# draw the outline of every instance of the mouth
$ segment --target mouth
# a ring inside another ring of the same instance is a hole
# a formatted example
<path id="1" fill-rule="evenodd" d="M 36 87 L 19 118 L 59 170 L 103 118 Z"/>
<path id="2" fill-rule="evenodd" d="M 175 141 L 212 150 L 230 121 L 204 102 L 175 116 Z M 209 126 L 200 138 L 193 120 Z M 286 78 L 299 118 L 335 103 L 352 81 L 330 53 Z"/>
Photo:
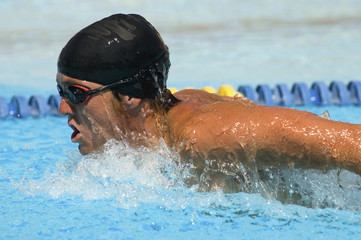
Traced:
<path id="1" fill-rule="evenodd" d="M 73 132 L 71 136 L 71 141 L 74 142 L 74 143 L 79 141 L 80 135 L 81 135 L 80 132 L 74 125 L 70 124 L 69 125 L 73 130 Z"/>

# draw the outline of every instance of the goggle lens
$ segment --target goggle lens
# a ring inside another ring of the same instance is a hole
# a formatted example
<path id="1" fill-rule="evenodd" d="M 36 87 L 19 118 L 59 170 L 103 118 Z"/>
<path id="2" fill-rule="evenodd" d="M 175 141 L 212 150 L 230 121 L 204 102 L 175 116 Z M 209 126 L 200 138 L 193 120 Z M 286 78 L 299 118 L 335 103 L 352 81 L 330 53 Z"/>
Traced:
<path id="1" fill-rule="evenodd" d="M 63 89 L 59 86 L 61 85 L 57 85 L 58 91 L 60 96 L 66 98 L 71 102 L 74 104 L 84 103 L 90 98 L 89 89 L 83 86 L 78 85 L 74 85 L 68 86 L 66 90 Z"/>

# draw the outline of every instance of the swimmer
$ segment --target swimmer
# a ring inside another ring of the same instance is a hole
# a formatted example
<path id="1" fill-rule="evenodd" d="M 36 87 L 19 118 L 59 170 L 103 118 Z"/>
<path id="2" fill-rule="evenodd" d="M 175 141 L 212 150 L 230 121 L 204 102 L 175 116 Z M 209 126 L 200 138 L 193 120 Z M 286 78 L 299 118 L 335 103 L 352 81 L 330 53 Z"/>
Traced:
<path id="1" fill-rule="evenodd" d="M 262 106 L 240 97 L 227 97 L 191 89 L 179 91 L 173 95 L 167 88 L 166 84 L 170 63 L 168 48 L 155 28 L 141 16 L 133 14 L 116 14 L 96 22 L 83 29 L 70 39 L 61 52 L 58 61 L 57 85 L 59 93 L 62 98 L 59 112 L 68 117 L 68 124 L 73 130 L 71 140 L 78 145 L 80 153 L 84 155 L 103 151 L 104 144 L 111 139 L 127 142 L 132 147 L 144 146 L 153 147 L 163 141 L 178 153 L 185 162 L 191 162 L 195 168 L 195 181 L 199 180 L 205 168 L 223 169 L 222 171 L 235 172 L 242 168 L 254 167 L 259 170 L 271 167 L 280 168 L 284 167 L 321 169 L 326 171 L 335 168 L 346 169 L 361 175 L 361 125 L 332 121 L 308 112 L 279 107 Z M 221 188 L 232 192 L 219 171 L 215 171 L 206 190 Z"/>

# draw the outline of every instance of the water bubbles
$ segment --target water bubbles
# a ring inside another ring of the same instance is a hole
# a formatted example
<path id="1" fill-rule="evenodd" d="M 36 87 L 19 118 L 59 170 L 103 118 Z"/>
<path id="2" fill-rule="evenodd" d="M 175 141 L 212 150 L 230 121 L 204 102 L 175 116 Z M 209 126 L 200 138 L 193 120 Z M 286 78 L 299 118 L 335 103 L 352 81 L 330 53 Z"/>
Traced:
<path id="1" fill-rule="evenodd" d="M 46 194 L 54 198 L 57 198 L 64 195 L 70 195 L 81 196 L 85 199 L 96 199 L 109 198 L 115 200 L 124 207 L 131 207 L 135 205 L 139 202 L 160 201 L 172 201 L 172 199 L 165 200 L 165 196 L 171 194 L 177 189 L 189 189 L 184 186 L 183 178 L 188 176 L 187 169 L 179 162 L 178 155 L 171 152 L 165 143 L 161 143 L 157 151 L 143 147 L 135 149 L 116 141 L 112 140 L 106 144 L 104 153 L 100 154 L 94 154 L 83 156 L 76 152 L 71 154 L 64 162 L 57 163 L 57 168 L 53 171 L 46 172 L 42 180 L 27 180 L 19 187 L 24 193 L 29 195 Z"/>
<path id="2" fill-rule="evenodd" d="M 159 205 L 167 209 L 184 209 L 189 207 L 232 206 L 234 202 L 233 196 L 237 198 L 242 197 L 242 204 L 255 201 L 254 193 L 262 196 L 264 201 L 272 202 L 271 206 L 275 205 L 274 201 L 285 204 L 297 204 L 314 208 L 322 208 L 329 207 L 341 209 L 360 209 L 361 189 L 361 177 L 345 170 L 333 170 L 326 172 L 311 169 L 307 170 L 288 168 L 283 169 L 273 168 L 258 170 L 256 166 L 252 167 L 234 164 L 218 164 L 210 160 L 206 161 L 206 167 L 199 179 L 194 175 L 195 169 L 191 162 L 183 163 L 178 155 L 163 142 L 159 144 L 156 150 L 144 147 L 132 148 L 118 141 L 113 140 L 106 143 L 104 153 L 83 156 L 77 152 L 70 152 L 65 160 L 57 163 L 55 169 L 46 171 L 42 179 L 30 179 L 26 174 L 19 184 L 14 185 L 26 195 L 47 195 L 52 198 L 67 197 L 81 197 L 86 200 L 101 199 L 108 199 L 121 208 L 133 208 L 146 203 Z M 36 169 L 29 168 L 26 172 L 36 171 Z M 239 191 L 244 192 L 239 196 Z"/>

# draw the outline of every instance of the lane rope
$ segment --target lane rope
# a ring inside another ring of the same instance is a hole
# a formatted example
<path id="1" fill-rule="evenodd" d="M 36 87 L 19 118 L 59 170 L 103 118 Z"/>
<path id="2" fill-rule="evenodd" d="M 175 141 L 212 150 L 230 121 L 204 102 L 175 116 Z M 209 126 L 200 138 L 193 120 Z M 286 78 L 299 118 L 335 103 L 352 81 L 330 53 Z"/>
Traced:
<path id="1" fill-rule="evenodd" d="M 313 82 L 310 87 L 304 83 L 294 83 L 291 88 L 284 84 L 277 84 L 272 88 L 267 84 L 261 84 L 253 88 L 249 85 L 241 85 L 236 90 L 230 85 L 222 85 L 216 90 L 210 86 L 206 86 L 200 89 L 205 91 L 231 97 L 237 96 L 247 98 L 261 105 L 290 107 L 293 106 L 327 106 L 331 105 L 346 106 L 352 105 L 357 106 L 361 106 L 361 81 L 350 81 L 347 85 L 339 81 L 333 81 L 328 86 L 323 82 Z M 4 119 L 13 117 L 18 118 L 53 116 L 61 116 L 58 112 L 61 99 L 59 95 L 51 95 L 46 99 L 39 95 L 33 95 L 28 99 L 20 95 L 15 95 L 8 101 L 0 95 L 0 119 Z M 169 88 L 173 94 L 178 91 L 174 88 Z"/>

